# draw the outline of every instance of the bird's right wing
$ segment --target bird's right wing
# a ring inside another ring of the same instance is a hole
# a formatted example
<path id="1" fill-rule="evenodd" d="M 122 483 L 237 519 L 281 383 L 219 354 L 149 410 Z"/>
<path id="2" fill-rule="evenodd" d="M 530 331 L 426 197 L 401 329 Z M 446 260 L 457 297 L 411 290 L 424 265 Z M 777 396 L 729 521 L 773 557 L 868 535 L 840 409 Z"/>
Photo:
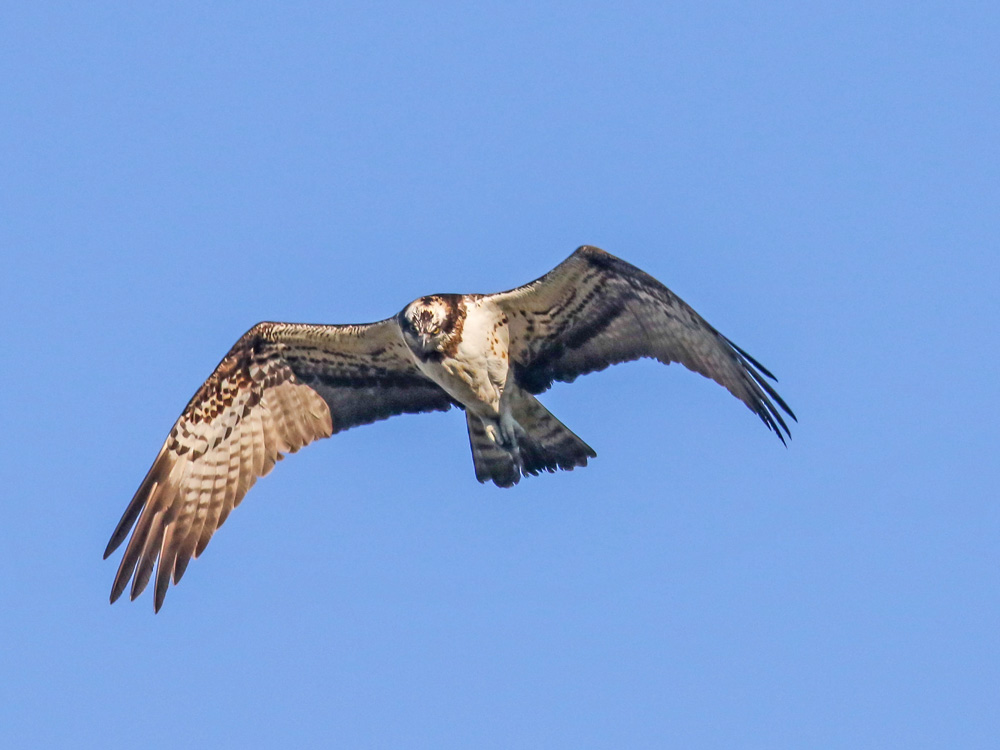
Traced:
<path id="1" fill-rule="evenodd" d="M 237 342 L 184 409 L 115 530 L 105 552 L 105 559 L 132 533 L 113 585 L 110 601 L 115 602 L 132 579 L 131 598 L 135 599 L 147 586 L 156 563 L 154 607 L 159 610 L 171 579 L 177 584 L 191 559 L 201 554 L 211 537 L 258 478 L 268 473 L 283 454 L 294 452 L 312 441 L 349 428 L 404 413 L 446 410 L 454 404 L 446 393 L 417 370 L 403 342 L 395 318 L 371 324 L 335 326 L 259 323 Z"/>

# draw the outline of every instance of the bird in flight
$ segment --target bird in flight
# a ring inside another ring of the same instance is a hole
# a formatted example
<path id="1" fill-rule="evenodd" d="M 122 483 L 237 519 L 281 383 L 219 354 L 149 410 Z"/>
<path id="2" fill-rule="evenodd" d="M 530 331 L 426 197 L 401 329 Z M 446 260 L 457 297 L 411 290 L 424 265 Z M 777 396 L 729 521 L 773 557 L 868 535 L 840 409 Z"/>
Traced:
<path id="1" fill-rule="evenodd" d="M 747 405 L 784 443 L 789 431 L 781 413 L 796 417 L 767 380 L 772 373 L 724 336 L 660 282 L 634 266 L 596 247 L 582 246 L 549 273 L 524 286 L 494 294 L 439 294 L 419 298 L 385 321 L 356 325 L 318 325 L 262 322 L 239 339 L 183 410 L 110 538 L 104 557 L 111 555 L 132 532 L 113 583 L 110 602 L 116 601 L 130 582 L 133 601 L 146 587 L 155 572 L 154 609 L 159 612 L 171 580 L 176 583 L 258 478 L 268 473 L 278 460 L 317 439 L 399 414 L 444 411 L 454 406 L 465 411 L 476 479 L 503 487 L 515 486 L 522 476 L 585 466 L 597 453 L 535 399 L 555 381 L 572 382 L 577 376 L 648 356 L 666 364 L 676 362 L 719 383 Z"/>

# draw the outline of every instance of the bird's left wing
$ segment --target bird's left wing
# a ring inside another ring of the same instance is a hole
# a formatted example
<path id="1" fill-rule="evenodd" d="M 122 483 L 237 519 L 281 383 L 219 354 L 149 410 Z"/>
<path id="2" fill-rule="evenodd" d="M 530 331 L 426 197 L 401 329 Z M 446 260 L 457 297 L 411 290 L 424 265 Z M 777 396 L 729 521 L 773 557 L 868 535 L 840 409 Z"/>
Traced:
<path id="1" fill-rule="evenodd" d="M 159 611 L 171 579 L 177 584 L 192 557 L 200 555 L 212 536 L 258 478 L 268 473 L 283 454 L 294 452 L 310 442 L 348 428 L 405 413 L 447 410 L 453 403 L 450 397 L 415 367 L 402 340 L 395 318 L 367 325 L 324 326 L 261 322 L 240 338 L 184 409 L 114 532 L 105 551 L 106 559 L 133 530 L 112 588 L 111 601 L 115 602 L 132 580 L 131 596 L 133 600 L 146 588 L 156 566 L 154 606 Z"/>
<path id="2" fill-rule="evenodd" d="M 555 381 L 573 381 L 577 376 L 648 356 L 666 364 L 677 362 L 719 383 L 747 405 L 784 442 L 789 432 L 780 410 L 794 418 L 794 414 L 766 379 L 774 375 L 716 330 L 663 284 L 634 266 L 598 248 L 584 245 L 549 273 L 521 287 L 487 297 L 507 314 L 510 331 L 510 357 L 516 381 L 535 395 L 547 389 Z"/>

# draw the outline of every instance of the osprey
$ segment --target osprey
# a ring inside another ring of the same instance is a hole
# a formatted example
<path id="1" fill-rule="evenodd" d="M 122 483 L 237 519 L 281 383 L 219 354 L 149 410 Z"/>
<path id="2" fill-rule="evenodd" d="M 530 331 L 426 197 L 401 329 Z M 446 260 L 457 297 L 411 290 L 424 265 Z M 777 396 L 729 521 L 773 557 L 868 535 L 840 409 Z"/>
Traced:
<path id="1" fill-rule="evenodd" d="M 476 479 L 509 488 L 526 475 L 585 466 L 597 453 L 534 398 L 556 381 L 568 381 L 616 363 L 651 357 L 665 364 L 676 362 L 717 382 L 746 404 L 784 442 L 789 430 L 778 408 L 794 419 L 793 413 L 765 378 L 775 377 L 657 280 L 632 265 L 596 247 L 583 246 L 548 274 L 522 287 L 495 294 L 438 294 L 417 299 L 392 318 L 363 325 L 316 325 L 262 322 L 241 337 L 185 407 L 114 531 L 104 554 L 106 559 L 133 530 L 113 584 L 110 600 L 116 602 L 130 581 L 133 600 L 145 589 L 155 570 L 154 608 L 159 611 L 171 579 L 176 584 L 253 484 L 282 458 L 316 439 L 399 414 L 449 410 L 453 405 L 465 411 Z"/>

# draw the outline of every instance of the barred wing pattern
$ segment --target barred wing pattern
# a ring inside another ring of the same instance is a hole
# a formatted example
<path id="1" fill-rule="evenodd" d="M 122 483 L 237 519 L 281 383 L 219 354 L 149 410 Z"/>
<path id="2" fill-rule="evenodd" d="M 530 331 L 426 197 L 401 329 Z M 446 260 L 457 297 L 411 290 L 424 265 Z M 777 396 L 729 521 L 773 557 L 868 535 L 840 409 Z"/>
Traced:
<path id="1" fill-rule="evenodd" d="M 445 410 L 453 406 L 450 398 L 412 364 L 394 318 L 368 325 L 320 326 L 262 322 L 242 336 L 186 406 L 116 528 L 105 551 L 105 559 L 131 534 L 112 588 L 111 601 L 117 600 L 132 580 L 130 596 L 134 600 L 146 587 L 155 572 L 154 608 L 160 610 L 170 581 L 179 582 L 191 558 L 201 555 L 212 536 L 258 478 L 268 473 L 279 459 L 313 441 L 354 426 L 405 413 Z"/>
<path id="2" fill-rule="evenodd" d="M 598 248 L 584 245 L 548 274 L 524 286 L 491 296 L 509 318 L 511 357 L 518 383 L 535 395 L 547 389 L 555 381 L 572 382 L 577 376 L 620 363 L 650 356 L 665 364 L 676 362 L 719 383 L 747 405 L 784 443 L 789 431 L 778 407 L 795 420 L 794 414 L 766 379 L 776 379 L 767 369 L 717 331 L 663 284 L 634 266 Z"/>

